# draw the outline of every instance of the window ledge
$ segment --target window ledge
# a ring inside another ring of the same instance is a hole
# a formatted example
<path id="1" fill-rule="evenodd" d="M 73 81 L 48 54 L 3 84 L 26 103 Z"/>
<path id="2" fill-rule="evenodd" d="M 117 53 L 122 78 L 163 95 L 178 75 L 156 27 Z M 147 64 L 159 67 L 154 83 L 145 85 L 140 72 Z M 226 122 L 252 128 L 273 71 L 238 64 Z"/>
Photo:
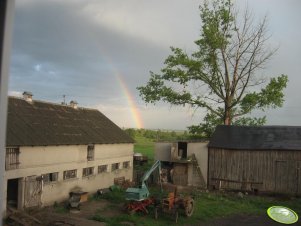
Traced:
<path id="1" fill-rule="evenodd" d="M 103 172 L 100 172 L 96 174 L 98 175 L 111 173 L 107 171 Z"/>
<path id="2" fill-rule="evenodd" d="M 63 179 L 64 182 L 75 181 L 75 180 L 79 180 L 79 178 L 75 177 L 77 178 L 73 178 Z"/>
<path id="3" fill-rule="evenodd" d="M 48 185 L 52 185 L 58 183 L 58 181 L 52 181 L 50 182 L 43 182 L 44 186 Z"/>
<path id="4" fill-rule="evenodd" d="M 93 174 L 94 175 L 83 176 L 82 179 L 86 179 L 95 178 L 97 176 Z"/>
<path id="5" fill-rule="evenodd" d="M 119 174 L 121 171 L 121 169 L 118 169 L 111 171 L 112 173 Z"/>

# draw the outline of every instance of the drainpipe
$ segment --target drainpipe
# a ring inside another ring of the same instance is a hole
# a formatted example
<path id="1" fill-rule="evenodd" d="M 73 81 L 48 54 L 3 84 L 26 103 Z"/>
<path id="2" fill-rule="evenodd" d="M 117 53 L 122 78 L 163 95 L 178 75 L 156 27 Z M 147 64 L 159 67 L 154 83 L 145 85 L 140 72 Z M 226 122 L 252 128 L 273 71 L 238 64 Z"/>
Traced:
<path id="1" fill-rule="evenodd" d="M 0 219 L 0 226 L 2 226 L 2 221 L 6 208 L 6 195 L 7 183 L 4 179 L 5 167 L 5 153 L 6 129 L 7 107 L 8 80 L 9 75 L 10 61 L 10 56 L 12 40 L 12 35 L 14 14 L 14 10 L 15 0 L 1 0 L 0 3 L 0 162 Z"/>

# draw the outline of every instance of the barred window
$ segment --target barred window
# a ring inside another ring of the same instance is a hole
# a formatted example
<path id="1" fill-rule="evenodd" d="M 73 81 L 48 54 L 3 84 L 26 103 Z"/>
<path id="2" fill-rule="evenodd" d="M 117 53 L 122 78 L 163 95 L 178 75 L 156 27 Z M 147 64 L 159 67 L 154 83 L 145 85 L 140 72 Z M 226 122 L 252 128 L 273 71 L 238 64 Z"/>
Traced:
<path id="1" fill-rule="evenodd" d="M 43 179 L 44 183 L 48 183 L 58 181 L 58 172 L 53 172 L 55 173 L 51 173 L 43 174 Z"/>
<path id="2" fill-rule="evenodd" d="M 6 154 L 5 169 L 7 170 L 18 169 L 19 167 L 20 162 L 19 161 L 19 156 L 20 152 L 19 147 L 9 147 L 11 148 L 6 148 Z"/>
<path id="3" fill-rule="evenodd" d="M 63 172 L 63 179 L 65 180 L 73 178 L 76 178 L 77 176 L 77 170 L 75 169 L 73 170 L 68 170 Z"/>
<path id="4" fill-rule="evenodd" d="M 130 161 L 125 161 L 127 162 L 123 162 L 123 168 L 125 169 L 130 168 Z"/>
<path id="5" fill-rule="evenodd" d="M 103 173 L 107 172 L 107 167 L 108 169 L 107 165 L 102 165 L 98 166 L 98 173 Z"/>
<path id="6" fill-rule="evenodd" d="M 95 148 L 93 144 L 89 144 L 87 148 L 87 160 L 90 161 L 94 160 L 94 152 Z"/>
<path id="7" fill-rule="evenodd" d="M 82 176 L 85 177 L 92 175 L 93 175 L 94 167 L 90 167 L 86 168 L 83 168 L 83 172 Z"/>
<path id="8" fill-rule="evenodd" d="M 119 169 L 119 163 L 113 163 L 111 166 L 111 170 L 114 171 L 118 169 Z"/>

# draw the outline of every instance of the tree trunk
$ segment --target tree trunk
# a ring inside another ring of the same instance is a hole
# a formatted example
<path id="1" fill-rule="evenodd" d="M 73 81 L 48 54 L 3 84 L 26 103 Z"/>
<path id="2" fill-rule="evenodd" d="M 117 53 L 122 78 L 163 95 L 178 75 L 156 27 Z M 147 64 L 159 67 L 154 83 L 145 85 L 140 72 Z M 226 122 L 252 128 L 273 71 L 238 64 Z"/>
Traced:
<path id="1" fill-rule="evenodd" d="M 231 118 L 230 109 L 225 106 L 224 121 L 224 125 L 231 125 Z"/>

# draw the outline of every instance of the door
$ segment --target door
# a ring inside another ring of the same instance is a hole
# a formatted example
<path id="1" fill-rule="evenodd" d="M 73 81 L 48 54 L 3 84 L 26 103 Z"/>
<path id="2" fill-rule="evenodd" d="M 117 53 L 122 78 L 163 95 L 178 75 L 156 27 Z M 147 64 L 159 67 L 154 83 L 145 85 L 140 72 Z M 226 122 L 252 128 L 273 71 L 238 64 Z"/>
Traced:
<path id="1" fill-rule="evenodd" d="M 171 176 L 173 183 L 174 184 L 176 185 L 187 186 L 188 182 L 188 168 L 187 164 L 174 164 L 174 168 L 171 171 Z"/>
<path id="2" fill-rule="evenodd" d="M 42 184 L 42 181 L 40 177 L 32 176 L 30 176 L 25 179 L 25 186 L 24 203 L 24 207 L 27 208 L 32 207 L 36 207 L 41 205 Z"/>
<path id="3" fill-rule="evenodd" d="M 9 179 L 7 182 L 7 206 L 15 208 L 19 207 L 18 206 L 19 196 L 18 198 L 19 190 L 19 179 Z"/>

